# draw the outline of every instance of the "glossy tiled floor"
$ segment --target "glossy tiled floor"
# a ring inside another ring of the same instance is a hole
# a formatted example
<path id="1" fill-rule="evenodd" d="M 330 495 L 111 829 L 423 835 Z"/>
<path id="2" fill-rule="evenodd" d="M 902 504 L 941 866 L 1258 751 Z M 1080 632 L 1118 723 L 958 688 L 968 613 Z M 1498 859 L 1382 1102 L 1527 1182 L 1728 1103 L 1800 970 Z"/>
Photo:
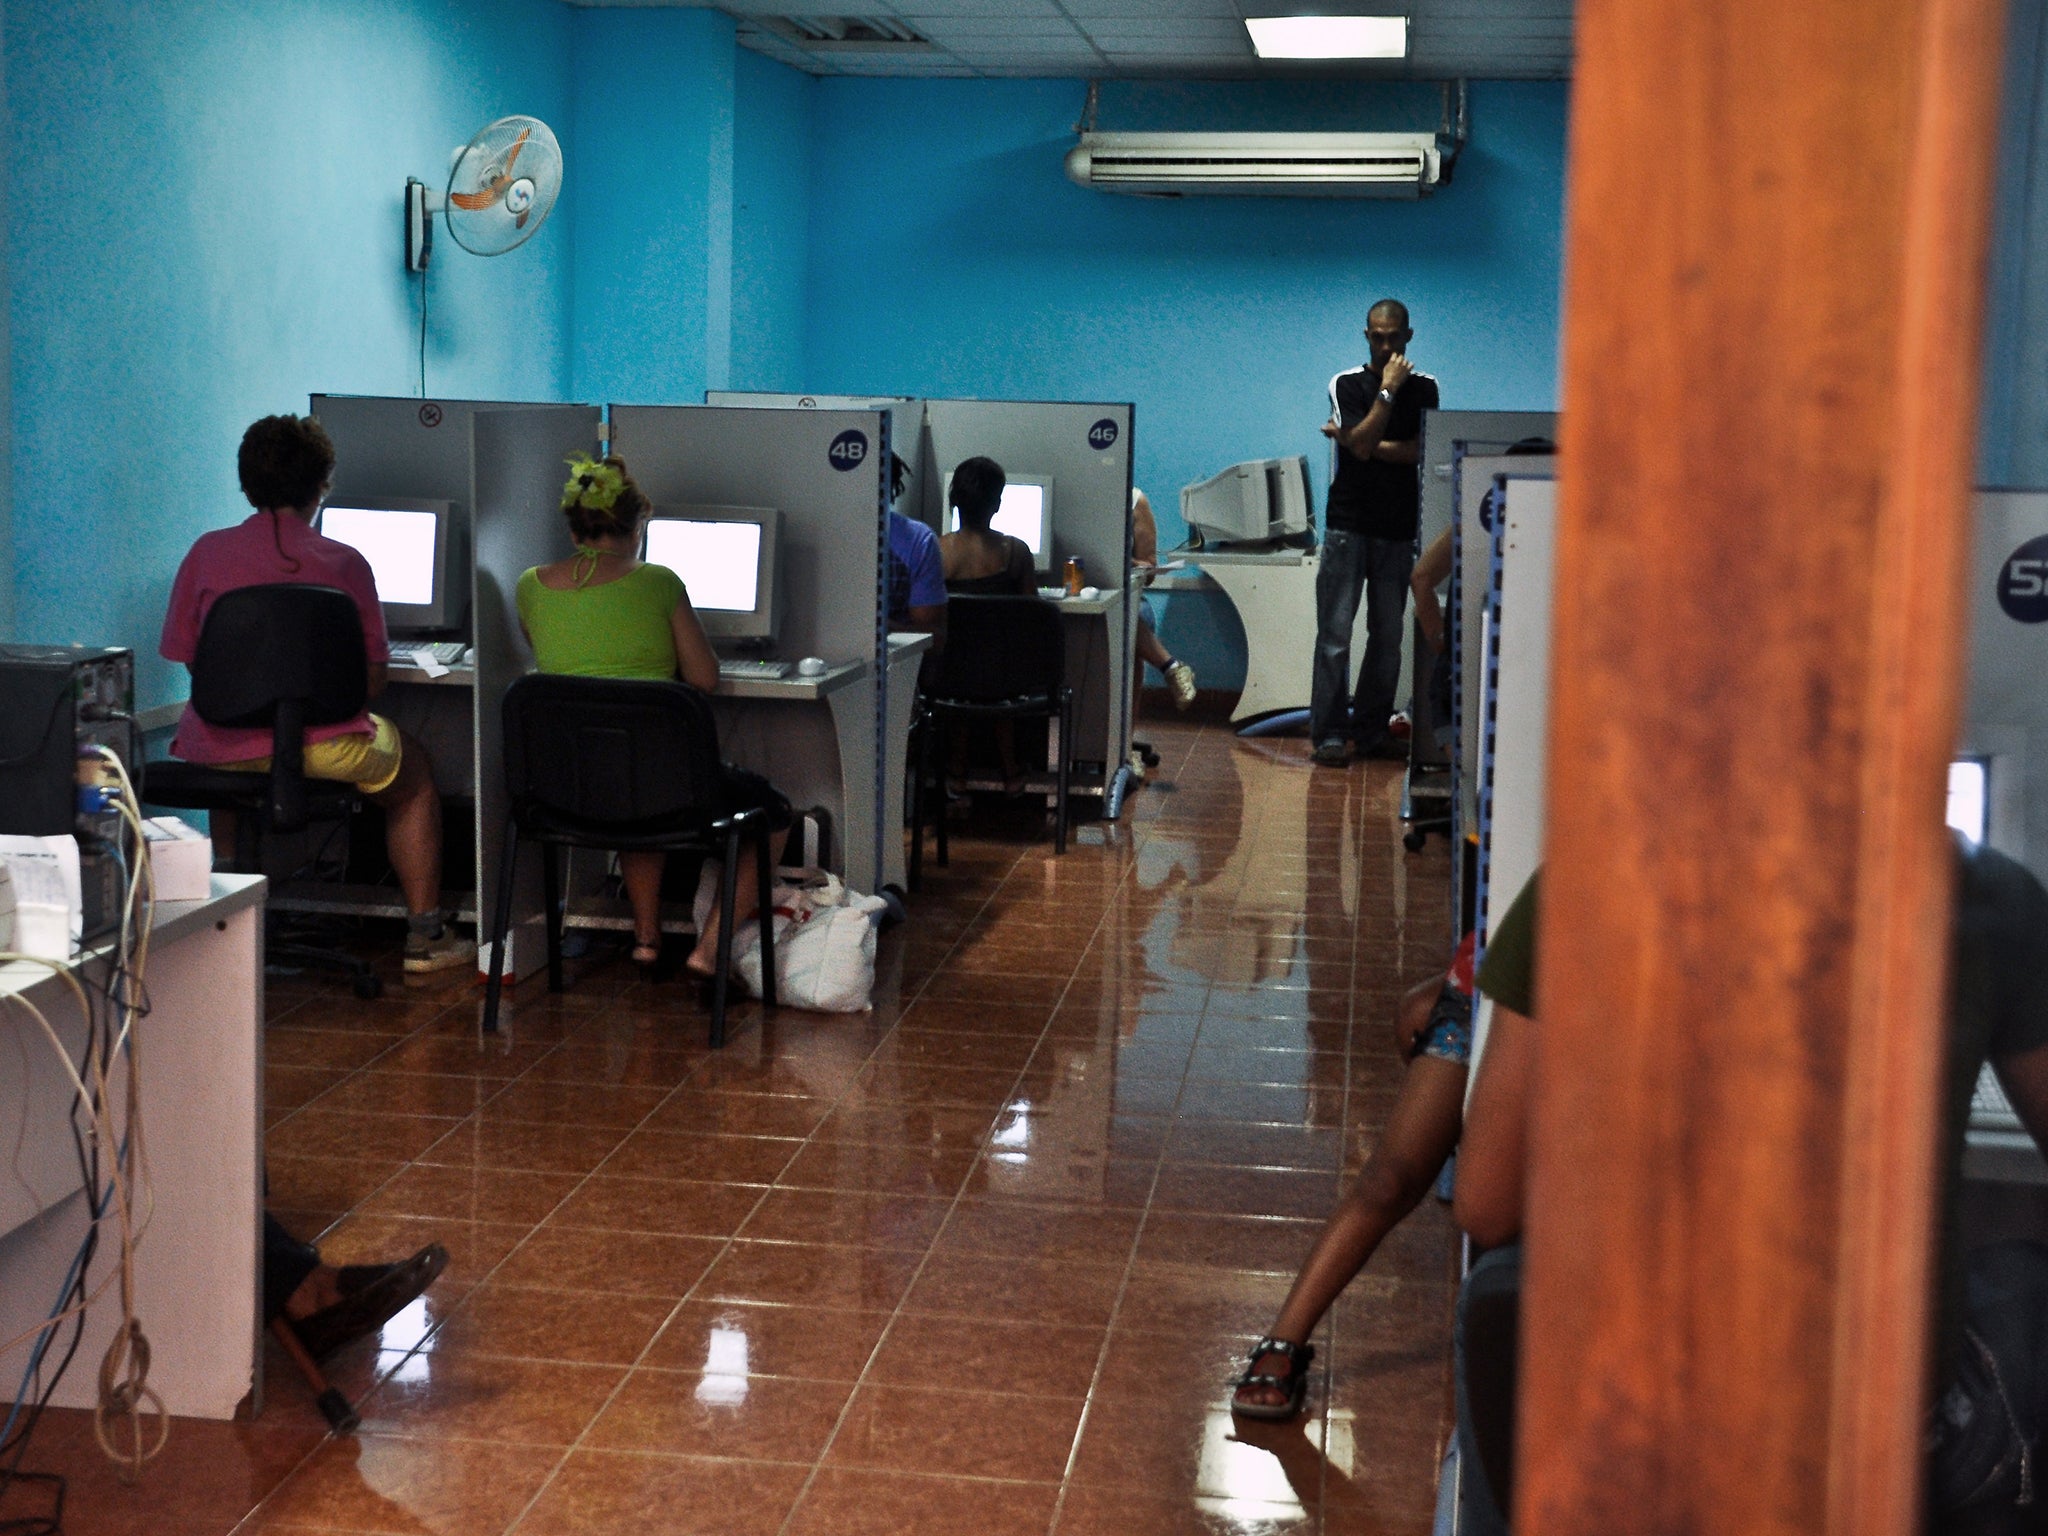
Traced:
<path id="1" fill-rule="evenodd" d="M 882 950 L 882 981 L 871 1017 L 749 1016 L 715 1056 L 685 991 L 641 986 L 620 963 L 592 966 L 558 999 L 529 985 L 502 1040 L 480 1043 L 468 987 L 399 988 L 369 1005 L 315 983 L 272 982 L 268 1044 L 272 1204 L 339 1262 L 394 1256 L 439 1237 L 455 1259 L 428 1299 L 337 1360 L 336 1381 L 363 1402 L 360 1436 L 326 1443 L 303 1390 L 273 1358 L 268 1411 L 254 1424 L 177 1423 L 168 1452 L 131 1491 L 97 1458 L 81 1415 L 50 1415 L 28 1464 L 71 1473 L 70 1536 L 336 1532 L 463 1536 L 669 1533 L 1007 1533 L 1426 1532 L 1445 1430 L 1452 1231 L 1433 1200 L 1396 1234 L 1325 1325 L 1311 1416 L 1293 1427 L 1234 1425 L 1225 1386 L 1246 1341 L 1264 1328 L 1343 1178 L 1369 1148 L 1399 1080 L 1385 1025 L 1396 993 L 1443 958 L 1448 854 L 1401 852 L 1392 767 L 1309 770 L 1301 743 L 1238 744 L 1222 729 L 1153 723 L 1165 763 L 1118 828 L 1087 827 L 1063 860 L 1038 841 L 966 836 Z"/>

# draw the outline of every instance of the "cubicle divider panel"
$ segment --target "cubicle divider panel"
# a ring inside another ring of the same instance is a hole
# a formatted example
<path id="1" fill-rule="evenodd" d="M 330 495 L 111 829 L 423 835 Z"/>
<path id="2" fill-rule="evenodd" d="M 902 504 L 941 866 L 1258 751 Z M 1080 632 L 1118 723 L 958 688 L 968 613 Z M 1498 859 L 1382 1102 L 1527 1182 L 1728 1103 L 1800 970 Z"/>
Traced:
<path id="1" fill-rule="evenodd" d="M 1558 420 L 1556 412 L 1538 411 L 1425 410 L 1423 423 L 1420 537 L 1424 546 L 1449 524 L 1456 508 L 1455 460 L 1459 452 L 1498 452 L 1515 443 L 1535 436 L 1556 441 Z"/>
<path id="2" fill-rule="evenodd" d="M 1988 759 L 1989 837 L 1991 844 L 2024 863 L 2038 876 L 2048 881 L 2048 700 L 2040 681 L 2048 672 L 2048 492 L 1987 490 L 1977 494 L 1975 551 L 1971 579 L 1971 666 L 1960 752 Z"/>
<path id="3" fill-rule="evenodd" d="M 516 586 L 526 569 L 568 555 L 572 544 L 559 505 L 569 455 L 597 453 L 601 413 L 589 405 L 480 409 L 473 416 L 474 522 L 472 610 L 475 653 L 472 755 L 475 777 L 479 934 L 487 935 L 499 879 L 501 844 L 508 807 L 502 758 L 502 702 L 509 685 L 532 668 L 533 659 L 517 614 Z M 529 859 L 515 889 L 507 974 L 516 977 L 531 973 L 544 962 L 539 860 Z M 480 943 L 479 967 L 489 965 Z"/>
<path id="4" fill-rule="evenodd" d="M 931 450 L 939 477 L 968 457 L 987 456 L 1013 474 L 1048 476 L 1053 482 L 1052 511 L 1055 572 L 1071 557 L 1084 562 L 1087 582 L 1104 590 L 1129 589 L 1134 406 L 1127 403 L 1047 402 L 933 399 L 927 406 Z M 1132 678 L 1124 624 L 1112 626 L 1107 662 L 1113 682 L 1106 721 L 1077 720 L 1077 755 L 1102 756 L 1104 792 L 1126 760 L 1129 748 Z"/>
<path id="5" fill-rule="evenodd" d="M 1453 592 L 1455 645 L 1453 659 L 1453 700 L 1458 719 L 1457 749 L 1452 757 L 1457 797 L 1455 830 L 1461 834 L 1478 830 L 1478 792 L 1482 742 L 1481 727 L 1485 675 L 1481 649 L 1483 615 L 1487 607 L 1493 548 L 1493 530 L 1482 522 L 1483 501 L 1498 475 L 1511 467 L 1547 466 L 1554 461 L 1546 458 L 1508 458 L 1498 450 L 1506 445 L 1459 443 L 1453 450 L 1451 486 L 1455 512 Z"/>
<path id="6" fill-rule="evenodd" d="M 1543 848 L 1548 742 L 1550 644 L 1557 490 L 1553 479 L 1498 475 L 1504 506 L 1490 542 L 1499 583 L 1488 613 L 1490 663 L 1484 692 L 1487 723 L 1482 768 L 1486 783 L 1479 863 L 1478 924 L 1483 941 L 1538 866 Z M 1484 1045 L 1489 1009 L 1477 1020 L 1474 1061 Z"/>
<path id="7" fill-rule="evenodd" d="M 791 660 L 817 655 L 829 665 L 860 664 L 873 692 L 858 730 L 844 700 L 824 705 L 835 721 L 841 825 L 833 831 L 847 877 L 872 890 L 888 820 L 880 782 L 886 717 L 886 527 L 892 411 L 744 406 L 612 406 L 612 445 L 658 508 L 686 504 L 770 507 L 781 510 L 779 654 Z M 776 778 L 803 747 L 792 726 L 775 730 L 777 748 L 752 764 Z"/>
<path id="8" fill-rule="evenodd" d="M 454 502 L 465 548 L 472 548 L 474 510 L 471 456 L 471 422 L 477 412 L 520 403 L 315 394 L 310 397 L 311 409 L 335 443 L 337 459 L 330 503 L 345 506 L 352 497 L 390 496 Z"/>
<path id="9" fill-rule="evenodd" d="M 779 653 L 793 660 L 815 654 L 834 664 L 856 660 L 874 666 L 878 655 L 878 621 L 884 602 L 879 576 L 885 533 L 888 420 L 878 411 L 697 406 L 613 406 L 612 445 L 658 508 L 683 504 L 767 507 L 781 510 Z"/>
<path id="10" fill-rule="evenodd" d="M 892 414 L 890 435 L 892 450 L 903 459 L 908 471 L 904 490 L 894 509 L 939 531 L 942 527 L 944 487 L 938 483 L 926 420 L 928 402 L 920 397 L 905 396 L 706 390 L 706 404 L 714 406 L 819 410 L 882 410 Z"/>

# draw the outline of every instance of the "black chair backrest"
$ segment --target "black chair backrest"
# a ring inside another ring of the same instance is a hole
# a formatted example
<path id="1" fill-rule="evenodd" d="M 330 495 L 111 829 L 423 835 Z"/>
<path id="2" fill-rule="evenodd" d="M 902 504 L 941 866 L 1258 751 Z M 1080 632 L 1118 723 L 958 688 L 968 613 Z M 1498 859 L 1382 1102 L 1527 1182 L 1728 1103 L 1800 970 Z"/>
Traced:
<path id="1" fill-rule="evenodd" d="M 208 610 L 192 664 L 191 705 L 204 721 L 223 727 L 271 729 L 273 738 L 268 817 L 274 830 L 293 831 L 307 824 L 308 808 L 303 771 L 304 734 L 307 728 L 344 722 L 363 712 L 368 702 L 367 656 L 361 618 L 353 598 L 336 588 L 299 582 L 242 587 L 219 595 Z"/>
<path id="2" fill-rule="evenodd" d="M 530 674 L 514 682 L 503 699 L 503 756 L 508 795 L 516 814 L 541 813 L 580 824 L 656 830 L 712 815 L 720 801 L 722 776 L 715 724 L 707 696 L 677 681 L 603 679 L 553 674 Z"/>
<path id="3" fill-rule="evenodd" d="M 952 596 L 947 604 L 946 645 L 928 690 L 930 697 L 988 703 L 1056 695 L 1064 680 L 1065 644 L 1062 619 L 1057 605 L 1033 595 Z"/>
<path id="4" fill-rule="evenodd" d="M 339 588 L 282 582 L 239 588 L 219 595 L 207 612 L 193 662 L 192 706 L 203 720 L 222 727 L 272 727 L 282 705 L 297 704 L 304 708 L 303 727 L 340 723 L 362 712 L 367 702 L 367 661 L 361 619 L 353 599 Z"/>

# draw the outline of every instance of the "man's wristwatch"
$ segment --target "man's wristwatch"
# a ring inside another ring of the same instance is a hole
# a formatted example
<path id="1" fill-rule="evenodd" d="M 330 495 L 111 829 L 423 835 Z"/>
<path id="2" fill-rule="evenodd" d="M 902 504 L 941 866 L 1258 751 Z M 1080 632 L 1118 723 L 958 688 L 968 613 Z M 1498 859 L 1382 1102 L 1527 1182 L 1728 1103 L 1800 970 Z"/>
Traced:
<path id="1" fill-rule="evenodd" d="M 1378 398 L 1391 406 L 1394 402 L 1394 395 L 1387 389 L 1383 387 L 1378 391 Z"/>

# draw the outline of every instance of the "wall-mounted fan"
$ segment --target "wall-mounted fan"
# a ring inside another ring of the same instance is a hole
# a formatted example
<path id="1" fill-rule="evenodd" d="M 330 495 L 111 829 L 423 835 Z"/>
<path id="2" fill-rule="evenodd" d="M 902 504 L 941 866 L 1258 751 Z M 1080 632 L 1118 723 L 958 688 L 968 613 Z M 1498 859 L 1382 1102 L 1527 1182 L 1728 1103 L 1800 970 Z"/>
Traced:
<path id="1" fill-rule="evenodd" d="M 452 154 L 446 189 L 438 190 L 415 178 L 408 178 L 405 190 L 405 249 L 407 270 L 424 274 L 432 256 L 434 213 L 442 213 L 454 241 L 472 253 L 493 257 L 515 248 L 535 234 L 555 204 L 561 185 L 562 159 L 557 139 L 545 123 L 533 117 L 513 115 L 492 122 Z"/>

